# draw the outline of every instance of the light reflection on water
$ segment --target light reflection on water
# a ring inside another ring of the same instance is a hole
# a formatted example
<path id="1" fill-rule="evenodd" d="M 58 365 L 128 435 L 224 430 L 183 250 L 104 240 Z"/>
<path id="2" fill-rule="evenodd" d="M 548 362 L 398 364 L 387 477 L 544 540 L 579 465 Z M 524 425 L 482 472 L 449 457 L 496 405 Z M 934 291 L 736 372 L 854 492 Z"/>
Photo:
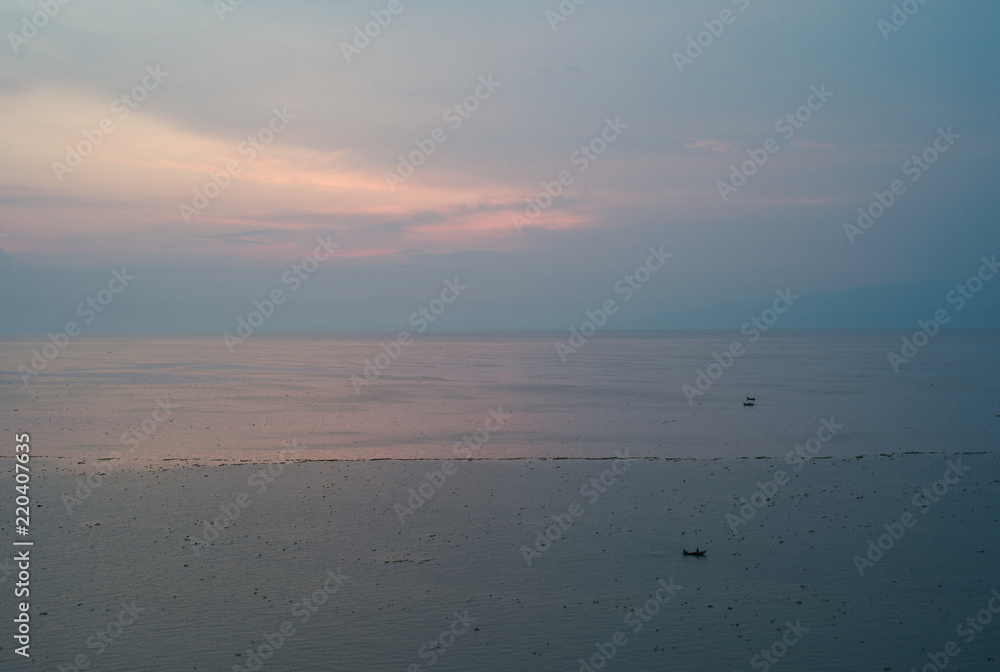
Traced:
<path id="1" fill-rule="evenodd" d="M 27 388 L 4 385 L 0 432 L 31 431 L 33 446 L 58 459 L 37 461 L 33 607 L 36 659 L 53 670 L 86 653 L 93 671 L 232 669 L 287 620 L 297 629 L 263 670 L 517 670 L 576 670 L 620 631 L 627 640 L 604 670 L 722 670 L 750 668 L 751 657 L 780 638 L 787 620 L 810 628 L 774 670 L 917 669 L 952 639 L 958 622 L 982 609 L 1000 583 L 995 333 L 943 333 L 897 376 L 884 355 L 897 342 L 894 334 L 776 334 L 755 344 L 691 406 L 681 391 L 735 336 L 720 333 L 595 339 L 562 365 L 549 337 L 420 339 L 358 396 L 349 381 L 379 349 L 379 339 L 254 338 L 231 357 L 218 338 L 79 339 Z M 477 453 L 485 460 L 459 462 L 433 495 L 401 523 L 396 508 L 452 455 L 451 444 L 481 427 L 495 407 L 514 414 Z M 78 476 L 124 445 L 119 437 L 154 416 L 160 398 L 177 407 L 156 423 L 126 465 L 156 468 L 112 473 L 69 513 L 62 496 L 79 488 Z M 909 509 L 918 521 L 862 578 L 851 559 Z M 938 479 L 956 452 L 973 468 L 927 515 L 918 515 L 911 497 Z M 773 500 L 734 534 L 725 518 L 780 468 L 793 474 Z M 361 461 L 288 464 L 271 481 L 249 480 L 259 466 L 218 464 L 270 460 L 292 438 L 309 459 L 347 458 Z M 1000 656 L 996 638 L 987 630 L 948 666 L 955 670 L 991 670 Z M 522 550 L 575 501 L 585 512 L 528 567 Z M 592 502 L 579 487 L 612 465 L 602 458 L 626 449 L 641 458 Z M 670 577 L 684 588 L 637 633 L 625 624 L 626 610 L 645 604 Z M 252 503 L 197 557 L 189 541 L 244 492 Z M 100 654 L 88 644 L 130 598 L 147 610 Z M 816 434 L 825 417 L 845 426 L 797 473 L 784 455 Z M 420 649 L 466 610 L 478 621 L 430 665 Z M 323 585 L 325 570 L 340 568 L 351 579 L 303 624 L 301 602 Z M 0 343 L 0 369 L 13 373 L 32 341 L 8 339 Z M 684 558 L 680 550 L 709 547 L 705 558 Z M 0 498 L 12 510 L 9 487 Z"/>
<path id="2" fill-rule="evenodd" d="M 121 436 L 154 413 L 157 399 L 169 399 L 179 410 L 131 455 L 142 461 L 176 457 L 226 460 L 255 459 L 295 437 L 315 458 L 444 457 L 455 442 L 475 431 L 490 407 L 513 411 L 516 418 L 492 439 L 483 457 L 607 456 L 627 447 L 635 454 L 668 457 L 778 456 L 814 434 L 820 418 L 832 416 L 848 427 L 827 449 L 834 456 L 944 450 L 995 450 L 1000 429 L 996 399 L 998 333 L 952 331 L 940 335 L 897 375 L 890 370 L 885 353 L 899 342 L 896 333 L 777 333 L 750 345 L 737 332 L 592 339 L 563 365 L 553 348 L 557 337 L 467 337 L 418 339 L 357 394 L 350 377 L 362 377 L 366 359 L 373 360 L 385 338 L 255 337 L 231 355 L 217 337 L 79 339 L 26 388 L 16 384 L 3 387 L 4 401 L 18 408 L 17 419 L 34 430 L 51 454 L 97 456 L 124 446 Z M 683 392 L 735 338 L 743 341 L 747 351 L 691 405 Z M 0 342 L 0 369 L 13 373 L 32 341 Z M 8 416 L 0 418 L 0 429 L 14 431 Z M 757 398 L 754 408 L 742 407 L 746 395 Z"/>

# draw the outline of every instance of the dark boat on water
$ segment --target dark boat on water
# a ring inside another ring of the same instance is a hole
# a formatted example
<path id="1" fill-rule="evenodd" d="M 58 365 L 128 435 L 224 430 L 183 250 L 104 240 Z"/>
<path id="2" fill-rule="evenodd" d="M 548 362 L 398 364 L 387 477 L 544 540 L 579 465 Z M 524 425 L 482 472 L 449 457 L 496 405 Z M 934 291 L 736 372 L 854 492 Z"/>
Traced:
<path id="1" fill-rule="evenodd" d="M 683 548 L 683 555 L 688 556 L 704 556 L 707 550 L 699 550 L 696 546 L 696 550 L 690 552 Z"/>

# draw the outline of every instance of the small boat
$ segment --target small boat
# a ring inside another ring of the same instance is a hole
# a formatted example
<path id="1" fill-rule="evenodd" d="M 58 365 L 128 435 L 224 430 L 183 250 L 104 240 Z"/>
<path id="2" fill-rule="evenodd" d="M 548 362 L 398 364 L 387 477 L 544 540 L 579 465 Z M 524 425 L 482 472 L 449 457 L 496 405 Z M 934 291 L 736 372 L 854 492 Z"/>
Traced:
<path id="1" fill-rule="evenodd" d="M 747 402 L 743 402 L 743 406 L 746 407 L 752 407 L 755 405 L 754 402 L 750 401 L 745 401 Z"/>
<path id="2" fill-rule="evenodd" d="M 686 556 L 700 556 L 698 557 L 704 556 L 707 550 L 699 550 L 696 546 L 696 550 L 690 552 L 683 548 L 683 555 Z"/>
<path id="3" fill-rule="evenodd" d="M 751 397 L 747 396 L 746 399 L 748 401 L 755 401 L 755 397 Z"/>

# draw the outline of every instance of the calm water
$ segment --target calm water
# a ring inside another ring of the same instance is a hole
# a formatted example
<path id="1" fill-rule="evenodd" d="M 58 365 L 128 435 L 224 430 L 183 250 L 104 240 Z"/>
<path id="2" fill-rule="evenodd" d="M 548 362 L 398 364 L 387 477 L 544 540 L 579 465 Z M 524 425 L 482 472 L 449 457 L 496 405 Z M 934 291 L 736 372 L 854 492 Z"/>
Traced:
<path id="1" fill-rule="evenodd" d="M 580 495 L 579 487 L 612 465 L 604 460 L 465 461 L 429 501 L 401 523 L 394 509 L 438 462 L 369 461 L 290 465 L 261 493 L 247 483 L 255 466 L 217 466 L 115 474 L 69 514 L 59 496 L 73 490 L 75 476 L 47 472 L 40 477 L 34 554 L 36 662 L 53 671 L 80 653 L 90 654 L 94 669 L 112 672 L 167 670 L 227 670 L 249 658 L 245 652 L 289 620 L 298 633 L 265 664 L 264 670 L 408 670 L 510 670 L 572 671 L 620 630 L 629 640 L 607 670 L 750 670 L 752 657 L 781 638 L 787 620 L 810 629 L 775 669 L 793 670 L 910 670 L 956 637 L 955 626 L 985 607 L 1000 584 L 997 488 L 1000 469 L 995 455 L 960 456 L 971 471 L 923 516 L 910 502 L 915 491 L 940 479 L 951 455 L 814 461 L 734 535 L 724 518 L 781 466 L 776 460 L 638 461 L 597 499 Z M 1000 656 L 1000 615 L 947 669 L 990 671 Z M 861 577 L 852 559 L 907 510 L 919 521 Z M 190 539 L 242 493 L 251 499 L 249 506 L 196 558 Z M 98 657 L 86 641 L 117 617 L 122 599 L 147 610 Z M 583 515 L 528 565 L 522 549 L 575 502 Z M 457 609 L 478 621 L 429 667 L 420 647 L 450 627 Z M 635 634 L 627 613 L 646 604 L 661 587 L 660 578 L 682 588 Z M 341 570 L 349 579 L 301 624 L 301 603 L 324 585 L 326 569 Z M 709 547 L 706 558 L 682 558 L 681 548 Z"/>
<path id="2" fill-rule="evenodd" d="M 0 341 L 0 369 L 3 373 L 1 431 L 30 427 L 47 454 L 90 457 L 125 448 L 130 459 L 158 462 L 167 457 L 237 460 L 273 453 L 293 438 L 316 458 L 445 457 L 455 442 L 475 432 L 496 407 L 515 414 L 480 453 L 482 457 L 607 456 L 627 448 L 637 455 L 668 457 L 780 456 L 817 433 L 821 417 L 845 425 L 824 454 L 839 456 L 917 451 L 994 450 L 1000 433 L 1000 403 L 997 398 L 1000 332 L 952 332 L 942 333 L 897 374 L 890 367 L 885 353 L 899 346 L 898 333 L 774 334 L 751 344 L 737 333 L 685 334 L 665 337 L 593 339 L 563 364 L 555 351 L 556 337 L 418 339 L 357 394 L 350 377 L 363 378 L 364 360 L 374 360 L 384 339 L 253 338 L 230 354 L 220 338 L 124 338 L 75 341 L 25 387 L 16 373 L 45 339 Z M 737 339 L 747 350 L 691 405 L 682 390 Z M 142 425 L 157 409 L 157 399 L 175 406 L 167 422 Z M 741 406 L 746 395 L 757 398 L 753 409 Z M 121 438 L 134 428 L 139 437 Z"/>
<path id="3" fill-rule="evenodd" d="M 254 338 L 230 356 L 219 338 L 84 339 L 74 343 L 25 388 L 16 376 L 17 366 L 43 341 L 7 339 L 0 347 L 2 435 L 29 430 L 39 455 L 33 482 L 32 616 L 34 665 L 55 671 L 85 654 L 88 671 L 225 670 L 255 662 L 249 655 L 287 622 L 296 629 L 258 670 L 579 670 L 621 632 L 607 670 L 747 670 L 763 648 L 782 655 L 773 670 L 918 670 L 952 640 L 962 649 L 948 670 L 994 670 L 1000 660 L 1000 616 L 988 612 L 992 589 L 1000 589 L 1000 529 L 996 334 L 954 332 L 940 336 L 897 376 L 884 356 L 899 340 L 894 334 L 782 334 L 755 343 L 691 406 L 681 390 L 735 338 L 730 334 L 595 339 L 563 364 L 548 337 L 429 339 L 412 344 L 359 396 L 349 382 L 379 350 L 379 339 Z M 454 442 L 488 425 L 491 409 L 510 414 L 475 453 L 440 475 Z M 854 559 L 907 512 L 916 522 L 860 575 Z M 767 505 L 734 530 L 731 517 L 781 470 L 789 474 Z M 785 455 L 817 434 L 825 419 L 839 428 L 797 472 Z M 301 459 L 358 459 L 265 466 L 293 438 Z M 959 460 L 965 474 L 932 500 L 913 497 L 953 474 Z M 0 669 L 21 669 L 7 630 L 0 649 Z M 966 644 L 955 627 L 979 613 L 981 632 Z M 122 630 L 110 625 L 132 599 L 142 612 Z M 446 635 L 458 611 L 476 620 L 453 639 Z M 348 577 L 334 594 L 321 593 L 329 569 Z M 779 643 L 789 622 L 805 630 L 789 649 Z M 668 603 L 649 602 L 665 584 L 679 587 Z M 624 449 L 642 458 L 627 465 L 607 458 Z M 408 516 L 412 488 L 431 495 Z M 530 549 L 547 528 L 556 540 L 532 554 Z M 710 548 L 705 558 L 682 557 L 681 548 Z M 222 528 L 194 552 L 213 519 Z M 0 501 L 13 512 L 13 487 L 4 487 Z M 236 505 L 240 514 L 228 523 L 218 517 Z M 13 619 L 11 600 L 3 601 L 3 621 Z M 130 444 L 121 437 L 134 427 L 141 438 Z M 12 539 L 11 518 L 4 517 L 0 529 Z M 116 450 L 126 452 L 125 462 L 105 459 Z M 0 566 L 5 591 L 14 581 Z"/>

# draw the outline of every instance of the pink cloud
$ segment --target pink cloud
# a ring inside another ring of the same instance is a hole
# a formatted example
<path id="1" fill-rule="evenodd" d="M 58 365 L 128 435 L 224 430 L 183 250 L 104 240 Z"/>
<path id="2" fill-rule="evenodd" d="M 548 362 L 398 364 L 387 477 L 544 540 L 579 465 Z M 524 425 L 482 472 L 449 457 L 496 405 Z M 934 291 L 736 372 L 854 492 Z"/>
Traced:
<path id="1" fill-rule="evenodd" d="M 699 140 L 691 138 L 683 142 L 683 146 L 690 149 L 708 149 L 714 152 L 727 153 L 735 150 L 736 146 L 732 143 L 728 141 L 720 139 L 708 138 Z"/>

